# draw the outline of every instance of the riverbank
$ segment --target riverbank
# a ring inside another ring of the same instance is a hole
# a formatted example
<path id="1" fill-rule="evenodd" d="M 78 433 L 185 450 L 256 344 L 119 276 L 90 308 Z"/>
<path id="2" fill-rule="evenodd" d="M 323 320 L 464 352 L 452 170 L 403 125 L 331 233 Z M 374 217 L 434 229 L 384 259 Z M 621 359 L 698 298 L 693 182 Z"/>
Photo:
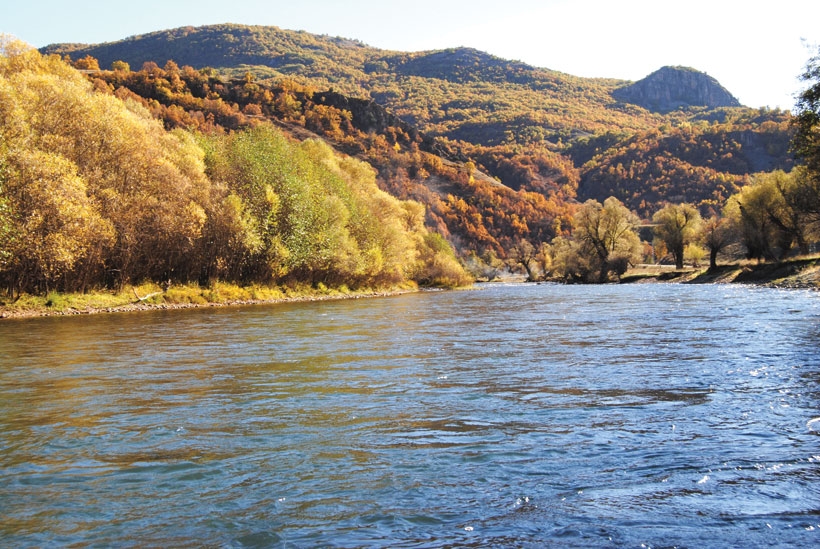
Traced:
<path id="1" fill-rule="evenodd" d="M 136 286 L 128 286 L 118 291 L 101 290 L 82 294 L 69 294 L 53 293 L 43 296 L 24 295 L 14 300 L 0 298 L 0 319 L 92 314 L 192 308 L 233 306 L 383 297 L 419 291 L 418 287 L 413 284 L 383 289 L 367 289 L 351 290 L 345 287 L 333 289 L 322 286 L 289 288 L 256 286 L 244 287 L 219 282 L 208 287 L 179 285 L 164 289 L 155 284 L 148 283 Z M 716 269 L 690 268 L 679 270 L 667 265 L 641 265 L 630 269 L 621 279 L 622 284 L 665 282 L 697 284 L 738 283 L 783 288 L 820 290 L 820 255 L 774 263 L 757 264 L 748 262 L 719 265 Z"/>
<path id="2" fill-rule="evenodd" d="M 820 255 L 811 257 L 792 259 L 780 262 L 759 264 L 747 262 L 719 265 L 716 269 L 692 268 L 677 270 L 670 266 L 654 265 L 642 265 L 629 270 L 621 279 L 621 283 L 662 282 L 672 282 L 697 284 L 716 283 L 739 283 L 781 288 L 808 289 L 820 290 Z"/>
<path id="3" fill-rule="evenodd" d="M 269 287 L 261 286 L 241 287 L 229 284 L 219 283 L 206 287 L 191 285 L 177 285 L 164 289 L 155 284 L 148 283 L 136 286 L 128 286 L 118 291 L 101 290 L 80 294 L 51 293 L 46 296 L 24 295 L 14 300 L 0 299 L 0 319 L 77 315 L 176 309 L 320 301 L 390 296 L 419 291 L 415 283 L 388 288 L 351 290 L 345 287 L 335 289 L 327 288 L 320 284 L 318 288 L 308 287 Z"/>

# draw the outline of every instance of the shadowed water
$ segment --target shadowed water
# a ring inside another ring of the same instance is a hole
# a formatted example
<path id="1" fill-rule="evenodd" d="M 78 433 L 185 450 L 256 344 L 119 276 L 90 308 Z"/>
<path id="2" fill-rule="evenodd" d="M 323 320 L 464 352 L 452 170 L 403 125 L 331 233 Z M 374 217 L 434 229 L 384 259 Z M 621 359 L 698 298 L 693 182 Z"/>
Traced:
<path id="1" fill-rule="evenodd" d="M 14 547 L 52 546 L 367 547 L 626 547 L 654 546 L 815 547 L 820 539 L 820 293 L 717 286 L 650 285 L 575 287 L 544 285 L 500 285 L 467 292 L 433 292 L 369 300 L 4 321 L 0 325 L 0 545 Z"/>

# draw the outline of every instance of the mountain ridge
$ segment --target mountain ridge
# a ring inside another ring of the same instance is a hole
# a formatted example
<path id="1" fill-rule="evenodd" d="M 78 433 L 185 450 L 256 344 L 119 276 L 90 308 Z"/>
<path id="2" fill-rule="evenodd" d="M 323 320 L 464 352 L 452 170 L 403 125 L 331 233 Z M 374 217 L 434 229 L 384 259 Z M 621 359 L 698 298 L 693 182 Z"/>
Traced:
<path id="1" fill-rule="evenodd" d="M 289 79 L 319 89 L 328 89 L 353 97 L 371 99 L 429 135 L 467 141 L 487 146 L 539 143 L 557 151 L 576 138 L 614 131 L 641 132 L 686 118 L 687 113 L 657 112 L 617 97 L 616 91 L 640 84 L 621 79 L 580 77 L 495 56 L 473 48 L 461 47 L 415 52 L 406 52 L 378 49 L 353 39 L 286 30 L 278 27 L 225 24 L 196 27 L 190 26 L 132 36 L 122 40 L 100 44 L 50 44 L 39 51 L 77 57 L 92 55 L 105 69 L 115 61 L 123 60 L 136 70 L 149 61 L 161 66 L 168 60 L 198 68 L 212 67 L 231 78 L 240 78 L 250 71 L 260 81 L 276 83 Z"/>
<path id="2" fill-rule="evenodd" d="M 513 189 L 543 193 L 547 196 L 568 182 L 579 182 L 577 200 L 595 198 L 608 189 L 631 208 L 650 216 L 664 201 L 682 196 L 678 190 L 666 197 L 662 189 L 691 185 L 697 191 L 684 195 L 701 208 L 710 208 L 736 189 L 747 175 L 762 168 L 788 168 L 788 113 L 741 107 L 712 107 L 710 101 L 683 101 L 672 109 L 653 109 L 617 97 L 621 90 L 646 83 L 615 79 L 578 77 L 505 59 L 468 47 L 418 52 L 399 52 L 374 48 L 356 40 L 269 27 L 227 24 L 171 29 L 95 46 L 51 45 L 40 51 L 78 57 L 93 55 L 102 66 L 122 59 L 140 70 L 142 60 L 150 59 L 155 68 L 171 59 L 169 66 L 214 67 L 212 77 L 288 87 L 294 84 L 316 93 L 306 99 L 356 118 L 358 130 L 368 132 L 367 117 L 375 117 L 374 133 L 390 127 L 404 134 L 421 136 L 410 138 L 421 149 L 458 162 L 472 161 L 478 169 Z M 653 156 L 670 159 L 662 165 L 678 178 L 695 173 L 697 178 L 674 185 L 659 184 L 657 171 L 645 169 Z M 662 139 L 655 135 L 668 133 L 687 128 L 684 138 Z M 712 78 L 697 70 L 677 68 L 696 80 Z M 712 148 L 692 146 L 706 133 L 708 142 L 718 144 Z M 625 159 L 642 169 L 626 168 Z M 341 143 L 341 150 L 357 148 Z"/>

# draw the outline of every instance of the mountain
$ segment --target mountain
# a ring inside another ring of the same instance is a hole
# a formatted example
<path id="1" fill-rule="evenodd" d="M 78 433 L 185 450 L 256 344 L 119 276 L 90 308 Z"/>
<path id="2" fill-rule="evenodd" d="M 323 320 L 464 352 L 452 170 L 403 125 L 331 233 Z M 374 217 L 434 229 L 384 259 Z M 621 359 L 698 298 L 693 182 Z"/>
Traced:
<path id="1" fill-rule="evenodd" d="M 122 59 L 135 70 L 128 78 L 120 70 L 100 73 L 112 90 L 124 89 L 147 100 L 146 107 L 164 118 L 168 127 L 197 127 L 210 123 L 229 129 L 253 122 L 254 113 L 288 125 L 293 136 L 312 131 L 333 143 L 339 150 L 366 159 L 379 170 L 383 187 L 400 197 L 417 199 L 427 204 L 431 223 L 463 248 L 479 251 L 489 247 L 500 253 L 521 237 L 536 243 L 565 228 L 573 201 L 614 195 L 647 218 L 666 202 L 684 199 L 712 212 L 755 171 L 792 167 L 788 149 L 790 134 L 788 111 L 743 108 L 715 79 L 693 69 L 667 66 L 635 84 L 615 79 L 583 78 L 500 58 L 468 47 L 419 52 L 393 52 L 370 47 L 358 41 L 269 27 L 224 24 L 162 31 L 97 45 L 55 44 L 40 50 L 78 60 L 91 55 L 105 68 Z M 500 213 L 500 202 L 510 211 Z M 179 85 L 179 73 L 188 84 Z"/>
<path id="2" fill-rule="evenodd" d="M 487 146 L 540 144 L 560 151 L 576 139 L 610 133 L 647 131 L 665 125 L 677 125 L 690 119 L 692 111 L 722 107 L 739 107 L 739 102 L 714 79 L 693 69 L 665 67 L 636 83 L 613 79 L 583 78 L 500 58 L 471 48 L 458 48 L 421 52 L 400 52 L 377 49 L 351 39 L 316 35 L 274 27 L 227 24 L 180 28 L 140 35 L 105 44 L 53 44 L 40 51 L 70 56 L 74 61 L 87 55 L 98 59 L 101 67 L 108 68 L 114 61 L 123 60 L 136 70 L 148 61 L 162 66 L 169 60 L 200 69 L 208 66 L 229 77 L 240 78 L 249 71 L 260 81 L 274 84 L 287 79 L 306 85 L 375 101 L 424 133 Z"/>
<path id="3" fill-rule="evenodd" d="M 613 97 L 629 103 L 636 104 L 650 111 L 665 113 L 682 108 L 701 107 L 711 108 L 728 107 L 741 107 L 740 102 L 715 79 L 704 73 L 691 68 L 666 66 L 654 72 L 636 83 L 614 90 Z"/>
<path id="4" fill-rule="evenodd" d="M 240 78 L 250 71 L 259 81 L 277 83 L 287 79 L 319 89 L 330 89 L 355 97 L 373 99 L 425 133 L 492 146 L 508 142 L 539 142 L 557 144 L 582 135 L 591 135 L 616 128 L 632 131 L 649 129 L 664 122 L 663 118 L 612 98 L 611 91 L 628 83 L 622 80 L 583 78 L 500 58 L 468 48 L 421 52 L 395 52 L 369 47 L 357 41 L 268 27 L 226 24 L 201 27 L 186 27 L 131 37 L 121 41 L 96 45 L 58 44 L 45 47 L 41 52 L 68 55 L 75 60 L 90 54 L 106 69 L 116 60 L 126 61 L 135 71 L 150 61 L 162 66 L 169 60 L 197 68 L 212 67 L 230 78 Z"/>
<path id="5" fill-rule="evenodd" d="M 108 68 L 116 60 L 128 62 L 133 69 L 140 69 L 145 62 L 154 62 L 162 66 L 170 59 L 181 65 L 189 65 L 197 68 L 212 67 L 227 71 L 241 67 L 257 67 L 261 76 L 274 76 L 307 77 L 328 83 L 333 82 L 353 83 L 366 77 L 363 68 L 376 50 L 354 40 L 314 35 L 306 32 L 285 30 L 270 26 L 250 26 L 226 24 L 200 27 L 185 27 L 133 36 L 119 41 L 94 45 L 82 44 L 54 44 L 41 49 L 42 53 L 56 53 L 76 59 L 89 55 L 98 59 L 101 67 Z M 357 86 L 344 85 L 345 91 L 352 92 Z"/>

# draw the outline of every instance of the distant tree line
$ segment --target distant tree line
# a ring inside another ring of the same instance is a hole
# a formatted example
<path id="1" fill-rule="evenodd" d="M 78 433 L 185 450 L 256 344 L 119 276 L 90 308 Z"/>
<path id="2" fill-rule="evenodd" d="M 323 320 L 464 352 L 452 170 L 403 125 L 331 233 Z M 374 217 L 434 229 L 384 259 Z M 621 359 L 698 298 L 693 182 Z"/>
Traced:
<path id="1" fill-rule="evenodd" d="M 608 197 L 603 204 L 592 199 L 585 202 L 573 216 L 570 236 L 560 236 L 536 249 L 533 245 L 517 246 L 509 262 L 524 268 L 530 278 L 549 277 L 588 282 L 604 282 L 624 274 L 628 267 L 652 256 L 659 260 L 669 256 L 679 270 L 687 259 L 696 264 L 708 254 L 710 270 L 717 268 L 718 254 L 738 244 L 746 258 L 761 261 L 779 261 L 794 253 L 807 255 L 820 240 L 820 52 L 807 62 L 802 79 L 808 86 L 798 97 L 792 132 L 791 149 L 800 164 L 789 172 L 780 170 L 758 173 L 749 177 L 720 203 L 668 203 L 655 212 L 652 218 L 653 244 L 640 245 L 638 234 L 641 224 L 638 217 L 615 197 Z M 690 134 L 686 147 L 712 147 L 711 143 L 692 139 Z M 643 145 L 634 141 L 627 149 L 635 150 Z M 722 159 L 733 162 L 730 151 Z M 701 215 L 704 210 L 712 213 L 705 220 Z"/>
<path id="2" fill-rule="evenodd" d="M 625 273 L 629 267 L 644 262 L 668 258 L 681 270 L 686 260 L 697 266 L 708 253 L 710 270 L 717 268 L 718 255 L 733 246 L 740 246 L 746 258 L 761 261 L 779 261 L 794 253 L 808 254 L 812 245 L 820 241 L 820 176 L 802 165 L 788 173 L 777 171 L 754 176 L 749 183 L 726 201 L 721 213 L 705 219 L 694 205 L 685 203 L 667 204 L 655 213 L 650 224 L 654 237 L 653 244 L 641 244 L 638 234 L 642 224 L 638 216 L 612 196 L 602 204 L 594 200 L 587 200 L 573 216 L 571 235 L 558 237 L 536 249 L 532 246 L 520 246 L 513 250 L 510 263 L 524 268 L 530 279 L 553 278 L 583 282 L 606 282 Z"/>

